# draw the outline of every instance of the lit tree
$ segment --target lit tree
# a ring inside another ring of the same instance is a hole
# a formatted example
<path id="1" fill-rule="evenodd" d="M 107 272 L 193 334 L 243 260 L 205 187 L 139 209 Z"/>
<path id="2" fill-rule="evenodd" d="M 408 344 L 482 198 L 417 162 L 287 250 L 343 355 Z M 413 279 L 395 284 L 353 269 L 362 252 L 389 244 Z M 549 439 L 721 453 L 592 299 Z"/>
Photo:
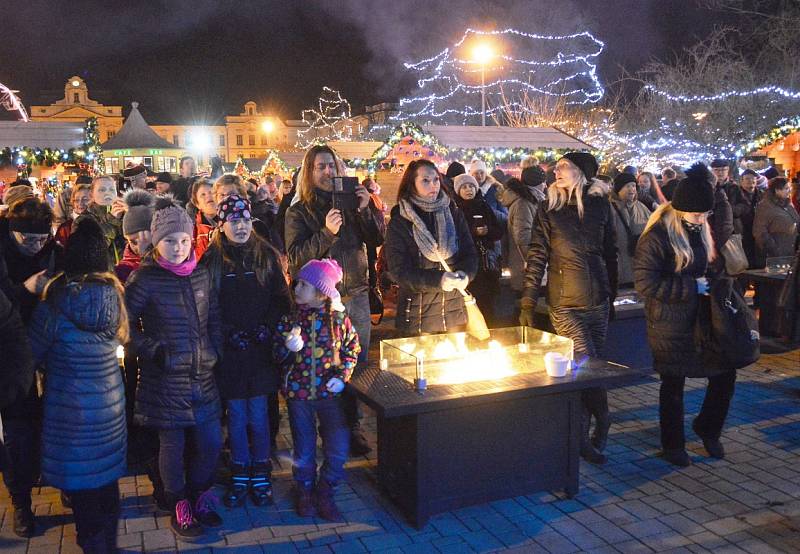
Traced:
<path id="1" fill-rule="evenodd" d="M 305 129 L 298 131 L 298 139 L 296 146 L 300 148 L 307 148 L 313 144 L 331 141 L 346 141 L 351 140 L 353 134 L 350 103 L 337 91 L 324 85 L 322 93 L 318 101 L 318 109 L 306 109 L 301 112 L 302 121 L 307 125 Z"/>

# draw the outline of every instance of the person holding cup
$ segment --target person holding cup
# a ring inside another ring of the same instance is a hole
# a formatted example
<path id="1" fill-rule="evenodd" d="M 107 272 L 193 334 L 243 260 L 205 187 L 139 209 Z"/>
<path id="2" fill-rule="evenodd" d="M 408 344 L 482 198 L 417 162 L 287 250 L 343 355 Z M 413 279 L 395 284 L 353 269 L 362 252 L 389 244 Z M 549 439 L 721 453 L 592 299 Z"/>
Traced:
<path id="1" fill-rule="evenodd" d="M 122 219 L 126 209 L 126 204 L 118 194 L 115 180 L 111 176 L 101 175 L 93 178 L 91 191 L 92 199 L 83 217 L 92 217 L 99 223 L 108 243 L 110 259 L 115 266 L 121 259 L 126 243 L 122 226 Z M 76 219 L 76 225 L 80 219 L 80 217 Z"/>
<path id="2" fill-rule="evenodd" d="M 716 257 L 708 215 L 714 205 L 713 179 L 704 165 L 697 163 L 687 171 L 687 177 L 677 185 L 671 203 L 662 204 L 651 216 L 637 245 L 634 266 L 635 289 L 644 299 L 647 324 L 648 342 L 653 353 L 654 367 L 661 379 L 659 410 L 662 456 L 670 464 L 682 467 L 690 466 L 691 461 L 685 449 L 683 392 L 686 377 L 708 377 L 708 385 L 702 407 L 692 426 L 713 458 L 724 458 L 724 450 L 719 439 L 734 390 L 736 370 L 713 368 L 703 363 L 701 348 L 695 344 L 696 326 L 709 324 L 700 315 L 701 296 L 709 294 L 714 272 L 710 265 Z"/>

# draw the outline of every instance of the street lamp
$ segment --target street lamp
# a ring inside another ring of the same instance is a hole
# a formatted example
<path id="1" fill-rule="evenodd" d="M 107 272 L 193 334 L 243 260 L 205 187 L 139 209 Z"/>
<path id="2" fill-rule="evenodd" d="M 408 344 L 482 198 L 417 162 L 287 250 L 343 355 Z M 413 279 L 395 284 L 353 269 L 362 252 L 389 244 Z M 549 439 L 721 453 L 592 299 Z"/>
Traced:
<path id="1" fill-rule="evenodd" d="M 262 129 L 267 136 L 267 142 L 269 142 L 269 136 L 273 131 L 275 126 L 272 120 L 265 120 L 262 124 Z"/>
<path id="2" fill-rule="evenodd" d="M 490 46 L 484 42 L 476 46 L 473 51 L 473 56 L 476 62 L 481 65 L 481 99 L 482 105 L 481 122 L 482 126 L 486 125 L 485 117 L 486 113 L 485 81 L 485 71 L 486 63 L 493 57 L 493 52 Z"/>

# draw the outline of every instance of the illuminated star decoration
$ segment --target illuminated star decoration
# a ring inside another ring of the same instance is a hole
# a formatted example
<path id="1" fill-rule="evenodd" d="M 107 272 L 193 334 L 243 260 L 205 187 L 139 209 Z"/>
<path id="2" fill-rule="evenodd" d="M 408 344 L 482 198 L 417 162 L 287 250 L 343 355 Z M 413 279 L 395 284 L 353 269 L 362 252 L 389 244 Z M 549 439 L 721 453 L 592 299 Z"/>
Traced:
<path id="1" fill-rule="evenodd" d="M 348 141 L 352 139 L 352 127 L 346 124 L 351 121 L 351 107 L 349 103 L 337 90 L 324 86 L 322 93 L 318 101 L 318 110 L 312 109 L 306 109 L 301 112 L 302 122 L 308 126 L 298 132 L 297 147 L 305 149 L 314 144 L 330 141 Z"/>
<path id="2" fill-rule="evenodd" d="M 597 103 L 605 93 L 597 75 L 596 59 L 604 51 L 604 43 L 587 32 L 559 36 L 531 34 L 511 29 L 488 31 L 467 29 L 460 40 L 433 57 L 416 62 L 404 64 L 406 68 L 420 73 L 416 96 L 400 99 L 400 113 L 394 120 L 438 120 L 442 123 L 466 124 L 478 122 L 481 112 L 481 89 L 485 88 L 488 115 L 510 108 L 523 112 L 529 109 L 522 104 L 513 100 L 524 95 L 564 96 L 569 104 Z M 485 40 L 488 44 L 488 51 L 484 53 L 485 87 L 480 86 L 481 64 L 474 59 L 474 51 Z"/>
<path id="3" fill-rule="evenodd" d="M 0 106 L 9 111 L 14 111 L 18 112 L 20 121 L 29 122 L 29 117 L 21 101 L 16 95 L 18 91 L 10 89 L 0 82 Z"/>

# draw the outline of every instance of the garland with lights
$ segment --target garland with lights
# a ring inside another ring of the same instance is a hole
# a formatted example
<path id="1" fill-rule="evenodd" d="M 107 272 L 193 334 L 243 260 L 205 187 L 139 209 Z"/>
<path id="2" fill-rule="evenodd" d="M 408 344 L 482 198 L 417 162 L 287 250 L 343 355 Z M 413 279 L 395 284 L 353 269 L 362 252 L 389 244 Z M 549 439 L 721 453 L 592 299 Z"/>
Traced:
<path id="1" fill-rule="evenodd" d="M 275 149 L 267 149 L 266 152 L 267 156 L 261 170 L 260 174 L 265 174 L 271 171 L 274 172 L 276 167 L 279 172 L 285 173 L 291 171 L 286 163 L 280 156 L 280 152 Z"/>
<path id="2" fill-rule="evenodd" d="M 238 175 L 244 178 L 249 177 L 251 172 L 246 164 L 242 155 L 240 154 L 237 158 L 234 167 L 233 172 Z"/>
<path id="3" fill-rule="evenodd" d="M 485 31 L 467 29 L 461 39 L 435 56 L 416 62 L 403 64 L 406 68 L 422 74 L 417 83 L 419 90 L 417 96 L 400 99 L 400 113 L 394 120 L 435 118 L 447 122 L 464 124 L 480 116 L 482 111 L 472 106 L 480 105 L 480 96 L 483 91 L 487 98 L 487 115 L 496 115 L 510 109 L 523 114 L 530 109 L 521 102 L 506 102 L 502 98 L 530 93 L 554 97 L 566 97 L 568 104 L 596 103 L 603 97 L 604 90 L 597 76 L 596 59 L 604 50 L 605 44 L 587 32 L 564 35 L 542 35 L 526 33 L 512 29 Z M 490 76 L 484 86 L 475 83 L 477 74 L 482 73 L 478 63 L 460 56 L 461 46 L 485 38 L 503 39 L 503 45 L 509 52 L 491 56 L 499 62 L 488 69 Z M 502 71 L 503 79 L 491 75 L 492 69 Z M 588 43 L 588 51 L 581 51 L 581 42 Z M 534 53 L 539 57 L 531 59 L 523 55 Z"/>
<path id="4" fill-rule="evenodd" d="M 312 109 L 306 109 L 301 111 L 301 118 L 306 127 L 297 133 L 298 138 L 296 146 L 304 149 L 316 144 L 324 143 L 328 141 L 348 141 L 352 139 L 351 127 L 345 124 L 351 120 L 351 107 L 348 101 L 338 91 L 323 85 L 323 91 L 318 100 L 318 110 Z"/>
<path id="5" fill-rule="evenodd" d="M 643 88 L 657 95 L 662 96 L 673 102 L 689 103 L 696 102 L 710 102 L 724 100 L 731 98 L 739 98 L 764 94 L 772 94 L 795 100 L 800 99 L 800 92 L 786 89 L 782 87 L 771 85 L 748 90 L 739 91 L 735 90 L 711 95 L 674 95 L 648 84 Z"/>

